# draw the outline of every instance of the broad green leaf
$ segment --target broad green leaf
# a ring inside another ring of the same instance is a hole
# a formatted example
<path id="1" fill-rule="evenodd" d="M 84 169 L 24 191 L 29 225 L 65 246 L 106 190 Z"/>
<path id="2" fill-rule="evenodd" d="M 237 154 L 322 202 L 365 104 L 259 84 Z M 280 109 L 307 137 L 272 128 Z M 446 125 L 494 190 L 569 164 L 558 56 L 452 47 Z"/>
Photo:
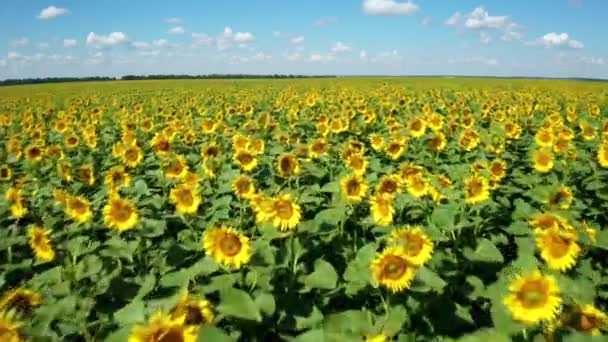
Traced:
<path id="1" fill-rule="evenodd" d="M 207 342 L 211 341 L 216 342 L 232 342 L 236 340 L 229 336 L 226 332 L 219 328 L 211 325 L 204 325 L 199 329 L 197 341 L 200 342 Z"/>
<path id="2" fill-rule="evenodd" d="M 403 305 L 400 305 L 391 307 L 388 316 L 384 322 L 382 329 L 383 334 L 387 336 L 393 336 L 399 332 L 402 328 L 408 317 L 406 309 Z"/>
<path id="3" fill-rule="evenodd" d="M 275 311 L 276 307 L 275 300 L 273 294 L 261 292 L 255 296 L 255 300 L 254 301 L 260 311 L 268 315 L 272 315 Z"/>
<path id="4" fill-rule="evenodd" d="M 333 266 L 328 262 L 321 259 L 317 259 L 314 264 L 314 271 L 308 275 L 301 278 L 302 283 L 307 286 L 311 288 L 330 289 L 334 289 L 338 280 L 338 276 Z"/>
<path id="5" fill-rule="evenodd" d="M 315 330 L 310 330 L 297 336 L 293 339 L 290 341 L 295 342 L 322 342 L 326 341 L 324 333 L 324 331 L 320 329 L 313 329 Z"/>
<path id="6" fill-rule="evenodd" d="M 143 301 L 137 299 L 132 302 L 128 304 L 114 313 L 114 319 L 122 325 L 126 325 L 145 321 L 145 305 Z"/>
<path id="7" fill-rule="evenodd" d="M 262 319 L 259 308 L 247 292 L 234 288 L 230 288 L 220 292 L 220 303 L 217 308 L 218 311 L 228 316 L 231 316 L 247 320 L 251 320 L 260 322 Z"/>
<path id="8" fill-rule="evenodd" d="M 142 299 L 149 293 L 153 290 L 156 284 L 156 276 L 153 274 L 147 274 L 144 278 L 139 289 L 135 299 Z"/>
<path id="9" fill-rule="evenodd" d="M 483 262 L 488 262 L 503 263 L 504 259 L 500 251 L 493 242 L 484 238 L 480 239 L 475 250 L 473 251 L 467 248 L 463 252 L 465 256 L 468 259 L 472 261 Z"/>
<path id="10" fill-rule="evenodd" d="M 299 330 L 307 329 L 315 327 L 322 322 L 324 317 L 321 311 L 315 306 L 313 306 L 310 315 L 306 317 L 300 316 L 294 316 L 296 323 L 296 328 Z"/>
<path id="11" fill-rule="evenodd" d="M 416 272 L 416 278 L 426 285 L 437 291 L 441 293 L 443 289 L 447 284 L 439 275 L 430 269 L 426 267 L 420 267 Z"/>

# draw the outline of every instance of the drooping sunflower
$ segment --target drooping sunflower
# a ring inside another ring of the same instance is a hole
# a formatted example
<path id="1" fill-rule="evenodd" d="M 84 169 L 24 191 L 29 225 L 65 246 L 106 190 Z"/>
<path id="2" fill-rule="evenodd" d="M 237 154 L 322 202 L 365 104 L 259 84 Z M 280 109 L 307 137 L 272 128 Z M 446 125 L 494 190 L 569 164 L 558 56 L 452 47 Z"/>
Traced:
<path id="1" fill-rule="evenodd" d="M 557 207 L 564 210 L 570 208 L 574 198 L 573 193 L 570 187 L 564 186 L 560 186 L 554 193 L 550 194 L 550 196 L 547 200 L 548 205 L 552 207 Z"/>
<path id="2" fill-rule="evenodd" d="M 10 312 L 0 311 L 0 341 L 7 342 L 24 342 L 26 341 L 21 332 L 21 328 L 23 323 L 19 321 L 14 313 Z"/>
<path id="3" fill-rule="evenodd" d="M 392 198 L 390 196 L 377 193 L 372 196 L 370 203 L 370 209 L 374 223 L 384 226 L 391 224 L 393 222 L 393 218 L 395 211 L 395 209 Z"/>
<path id="4" fill-rule="evenodd" d="M 164 174 L 167 178 L 172 179 L 182 179 L 188 172 L 188 166 L 185 158 L 182 155 L 176 154 L 169 157 L 167 161 L 164 162 L 163 169 Z"/>
<path id="5" fill-rule="evenodd" d="M 535 170 L 541 173 L 545 173 L 550 172 L 554 165 L 554 160 L 553 153 L 549 150 L 539 149 L 534 152 L 532 157 L 533 165 Z"/>
<path id="6" fill-rule="evenodd" d="M 559 292 L 559 288 L 554 277 L 542 274 L 537 270 L 529 274 L 519 275 L 509 286 L 509 292 L 506 296 L 503 301 L 505 305 L 510 312 L 514 319 L 528 325 L 532 325 L 544 321 L 551 321 L 558 313 L 562 301 Z"/>
<path id="7" fill-rule="evenodd" d="M 471 204 L 475 204 L 480 203 L 486 200 L 490 197 L 489 186 L 488 180 L 484 177 L 479 175 L 475 175 L 468 178 L 464 180 L 465 203 Z"/>
<path id="8" fill-rule="evenodd" d="M 465 129 L 461 134 L 458 141 L 459 145 L 463 150 L 467 151 L 471 151 L 473 150 L 479 145 L 480 139 L 479 135 L 475 129 Z"/>
<path id="9" fill-rule="evenodd" d="M 19 315 L 28 316 L 38 307 L 42 304 L 42 296 L 36 291 L 23 287 L 18 287 L 20 288 L 13 289 L 5 293 L 0 299 L 0 312 L 12 310 L 16 311 Z"/>
<path id="10" fill-rule="evenodd" d="M 133 145 L 126 147 L 122 155 L 122 160 L 125 166 L 129 167 L 130 168 L 134 168 L 138 165 L 140 164 L 143 159 L 143 155 L 141 151 L 137 145 Z"/>
<path id="11" fill-rule="evenodd" d="M 121 232 L 134 228 L 139 220 L 139 216 L 137 208 L 133 203 L 126 199 L 121 198 L 117 196 L 112 196 L 104 207 L 103 211 L 104 213 L 104 221 L 106 225 Z"/>
<path id="12" fill-rule="evenodd" d="M 183 176 L 182 180 L 182 184 L 185 184 L 192 187 L 196 187 L 199 185 L 201 177 L 197 173 L 191 172 L 187 172 L 187 174 Z"/>
<path id="13" fill-rule="evenodd" d="M 185 325 L 185 316 L 182 316 L 176 319 L 171 318 L 170 315 L 159 312 L 152 316 L 147 323 L 134 326 L 129 335 L 128 342 L 171 342 L 175 341 L 184 342 L 195 342 L 197 338 L 196 327 Z"/>
<path id="14" fill-rule="evenodd" d="M 602 335 L 602 331 L 608 330 L 608 315 L 597 308 L 593 305 L 589 304 L 585 304 L 577 307 L 567 320 L 566 324 L 577 331 L 583 333 L 593 336 L 598 336 Z"/>
<path id="15" fill-rule="evenodd" d="M 275 197 L 271 200 L 270 205 L 271 210 L 269 216 L 269 218 L 275 227 L 279 228 L 282 231 L 294 230 L 299 223 L 301 218 L 301 207 L 292 199 L 290 195 L 286 194 Z"/>
<path id="16" fill-rule="evenodd" d="M 289 177 L 298 175 L 300 172 L 300 164 L 298 160 L 294 154 L 290 153 L 286 153 L 279 156 L 277 163 L 277 171 L 281 177 Z"/>
<path id="17" fill-rule="evenodd" d="M 68 196 L 66 201 L 66 205 L 65 212 L 71 219 L 80 224 L 87 222 L 91 220 L 93 214 L 91 210 L 91 204 L 87 198 L 80 196 Z"/>
<path id="18" fill-rule="evenodd" d="M 249 198 L 254 195 L 256 191 L 255 186 L 253 181 L 250 176 L 245 175 L 241 175 L 234 180 L 232 184 L 232 188 L 235 194 L 240 197 L 245 199 Z"/>
<path id="19" fill-rule="evenodd" d="M 239 269 L 250 261 L 252 254 L 252 247 L 249 238 L 231 227 L 220 226 L 205 230 L 203 237 L 203 247 L 206 253 L 212 257 L 218 264 L 236 269 Z"/>
<path id="20" fill-rule="evenodd" d="M 577 258 L 581 251 L 581 249 L 577 242 L 578 236 L 576 232 L 566 231 L 561 231 L 557 229 L 546 229 L 544 230 L 538 230 L 535 232 L 537 245 L 540 250 L 541 257 L 547 264 L 549 268 L 564 272 L 575 266 Z"/>
<path id="21" fill-rule="evenodd" d="M 405 184 L 406 184 L 406 188 L 409 194 L 416 198 L 420 198 L 427 194 L 429 190 L 429 186 L 428 182 L 422 174 L 416 174 L 406 179 Z"/>
<path id="22" fill-rule="evenodd" d="M 13 172 L 9 165 L 5 164 L 4 163 L 1 167 L 0 165 L 0 181 L 9 181 L 12 177 Z"/>
<path id="23" fill-rule="evenodd" d="M 426 264 L 431 258 L 433 250 L 433 244 L 431 240 L 424 232 L 421 227 L 417 226 L 415 227 L 406 227 L 394 230 L 390 236 L 390 242 L 395 244 L 402 249 L 403 253 L 411 263 L 418 266 Z"/>
<path id="24" fill-rule="evenodd" d="M 353 203 L 357 203 L 361 201 L 365 197 L 368 187 L 367 183 L 365 181 L 361 176 L 356 175 L 352 175 L 343 178 L 340 182 L 342 191 L 348 201 Z"/>
<path id="25" fill-rule="evenodd" d="M 263 154 L 264 152 L 265 147 L 265 143 L 263 139 L 252 139 L 248 144 L 246 148 L 246 150 L 257 155 Z"/>
<path id="26" fill-rule="evenodd" d="M 239 150 L 233 155 L 233 159 L 243 171 L 248 172 L 252 171 L 257 165 L 257 157 L 249 151 Z"/>
<path id="27" fill-rule="evenodd" d="M 197 189 L 190 186 L 182 183 L 175 186 L 170 192 L 170 198 L 171 202 L 175 205 L 177 213 L 181 215 L 185 215 L 192 214 L 196 213 L 202 201 L 202 199 Z"/>
<path id="28" fill-rule="evenodd" d="M 190 294 L 186 291 L 183 290 L 176 305 L 171 309 L 170 314 L 173 319 L 177 319 L 185 315 L 184 324 L 188 326 L 199 326 L 205 324 L 210 324 L 213 320 L 215 316 L 210 302 L 204 298 Z"/>
<path id="29" fill-rule="evenodd" d="M 92 186 L 95 182 L 95 178 L 93 166 L 91 163 L 88 163 L 81 166 L 80 165 L 79 172 L 79 177 L 81 182 L 89 186 Z"/>
<path id="30" fill-rule="evenodd" d="M 50 262 L 54 260 L 55 256 L 55 252 L 53 248 L 52 242 L 50 238 L 50 232 L 42 227 L 36 226 L 31 226 L 28 230 L 29 242 L 30 246 L 36 257 L 36 258 L 42 262 Z"/>
<path id="31" fill-rule="evenodd" d="M 394 293 L 402 291 L 409 288 L 411 282 L 415 276 L 417 268 L 411 263 L 403 252 L 402 248 L 396 247 L 387 247 L 382 252 L 377 254 L 371 264 L 371 274 L 374 285 L 378 286 L 382 286 L 387 288 Z"/>

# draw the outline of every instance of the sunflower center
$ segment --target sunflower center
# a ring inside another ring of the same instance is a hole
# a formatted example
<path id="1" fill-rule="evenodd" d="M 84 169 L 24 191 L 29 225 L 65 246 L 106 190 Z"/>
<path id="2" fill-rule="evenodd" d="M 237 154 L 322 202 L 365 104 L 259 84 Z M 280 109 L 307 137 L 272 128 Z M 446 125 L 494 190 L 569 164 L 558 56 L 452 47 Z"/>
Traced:
<path id="1" fill-rule="evenodd" d="M 253 157 L 250 154 L 246 153 L 240 153 L 237 158 L 240 163 L 246 165 L 252 162 L 253 161 Z"/>
<path id="2" fill-rule="evenodd" d="M 281 171 L 283 171 L 285 173 L 290 173 L 292 172 L 294 168 L 294 164 L 292 159 L 289 157 L 283 157 L 280 161 L 280 165 Z"/>
<path id="3" fill-rule="evenodd" d="M 533 280 L 531 281 L 527 281 L 520 289 L 517 293 L 517 297 L 521 303 L 522 306 L 527 309 L 533 309 L 540 308 L 544 306 L 548 300 L 548 290 L 547 285 L 543 281 L 537 280 Z"/>
<path id="4" fill-rule="evenodd" d="M 87 212 L 87 206 L 82 200 L 78 199 L 75 199 L 71 201 L 70 205 L 71 209 L 75 211 L 77 214 L 81 215 Z"/>
<path id="5" fill-rule="evenodd" d="M 551 156 L 547 153 L 542 152 L 537 155 L 537 163 L 543 166 L 547 166 L 550 162 L 551 160 Z"/>
<path id="6" fill-rule="evenodd" d="M 186 313 L 185 324 L 188 325 L 198 325 L 204 322 L 205 320 L 204 316 L 202 314 L 200 309 L 192 305 L 187 305 L 186 309 Z"/>
<path id="7" fill-rule="evenodd" d="M 580 313 L 580 315 L 577 326 L 575 328 L 580 331 L 589 331 L 597 328 L 600 326 L 601 320 L 597 317 L 594 315 L 589 315 L 584 313 Z"/>
<path id="8" fill-rule="evenodd" d="M 251 185 L 249 181 L 245 179 L 240 179 L 242 180 L 237 181 L 236 186 L 237 190 L 241 193 L 245 193 L 249 192 L 250 188 Z"/>
<path id="9" fill-rule="evenodd" d="M 442 144 L 443 142 L 443 138 L 442 140 L 441 136 L 436 136 L 431 139 L 431 146 L 435 149 L 439 148 Z"/>
<path id="10" fill-rule="evenodd" d="M 32 313 L 33 309 L 33 306 L 31 302 L 27 296 L 23 295 L 18 295 L 13 298 L 13 300 L 6 306 L 14 308 L 17 312 L 24 315 L 28 315 Z"/>
<path id="11" fill-rule="evenodd" d="M 395 280 L 399 279 L 406 273 L 408 266 L 406 260 L 400 257 L 393 255 L 388 255 L 382 260 L 381 269 L 381 276 L 380 278 L 384 279 L 388 279 Z"/>
<path id="12" fill-rule="evenodd" d="M 503 168 L 501 164 L 495 163 L 494 165 L 493 163 L 490 169 L 491 173 L 496 176 L 501 175 L 502 175 L 503 171 Z"/>
<path id="13" fill-rule="evenodd" d="M 420 120 L 417 120 L 412 123 L 411 128 L 414 131 L 420 131 L 422 128 L 422 124 Z"/>
<path id="14" fill-rule="evenodd" d="M 175 160 L 171 162 L 168 169 L 168 173 L 175 175 L 181 174 L 184 169 L 184 165 L 178 160 Z"/>
<path id="15" fill-rule="evenodd" d="M 397 191 L 397 186 L 396 182 L 390 179 L 382 182 L 380 189 L 380 192 L 385 193 L 391 194 Z"/>
<path id="16" fill-rule="evenodd" d="M 205 157 L 215 157 L 219 154 L 219 150 L 215 147 L 208 147 L 205 151 L 204 153 Z"/>
<path id="17" fill-rule="evenodd" d="M 346 186 L 347 190 L 347 194 L 350 196 L 354 196 L 358 195 L 361 189 L 361 186 L 357 179 L 352 179 L 348 181 Z"/>
<path id="18" fill-rule="evenodd" d="M 69 140 L 67 141 L 69 145 L 75 145 L 77 143 L 77 139 L 75 137 L 71 137 L 67 139 Z"/>
<path id="19" fill-rule="evenodd" d="M 540 228 L 547 229 L 557 226 L 557 219 L 554 217 L 550 215 L 546 215 L 539 217 L 536 221 L 536 225 L 540 227 Z"/>
<path id="20" fill-rule="evenodd" d="M 192 192 L 188 189 L 182 189 L 182 190 L 178 192 L 177 196 L 178 200 L 182 205 L 187 206 L 191 206 L 194 202 L 194 198 Z"/>
<path id="21" fill-rule="evenodd" d="M 183 342 L 185 341 L 183 331 L 182 332 L 183 327 L 174 327 L 167 331 L 164 331 L 162 335 L 156 340 L 154 341 L 163 342 Z"/>
<path id="22" fill-rule="evenodd" d="M 483 185 L 481 181 L 477 180 L 473 180 L 468 184 L 467 188 L 467 192 L 469 196 L 470 197 L 474 197 L 480 195 L 483 190 Z"/>
<path id="23" fill-rule="evenodd" d="M 128 161 L 135 161 L 138 159 L 139 155 L 138 151 L 135 149 L 131 148 L 126 151 L 125 152 L 125 159 Z"/>
<path id="24" fill-rule="evenodd" d="M 550 233 L 546 239 L 546 241 L 550 254 L 555 258 L 561 258 L 565 256 L 568 252 L 571 244 L 571 240 L 556 233 Z"/>
<path id="25" fill-rule="evenodd" d="M 402 242 L 405 250 L 408 255 L 412 257 L 414 257 L 418 255 L 422 249 L 423 245 L 423 241 L 418 235 L 414 234 L 408 234 L 402 238 Z"/>
<path id="26" fill-rule="evenodd" d="M 293 209 L 291 203 L 288 201 L 282 200 L 278 200 L 274 205 L 274 210 L 279 218 L 284 219 L 282 220 L 287 220 L 291 218 L 293 214 Z"/>
<path id="27" fill-rule="evenodd" d="M 37 147 L 33 147 L 29 150 L 29 154 L 30 158 L 36 158 L 40 156 L 41 154 L 41 150 Z"/>
<path id="28" fill-rule="evenodd" d="M 112 216 L 116 221 L 120 222 L 124 222 L 128 221 L 131 217 L 133 213 L 133 211 L 131 207 L 121 202 L 115 202 L 112 206 Z"/>
<path id="29" fill-rule="evenodd" d="M 350 166 L 354 169 L 356 170 L 364 168 L 363 167 L 363 161 L 360 157 L 356 156 L 350 158 Z"/>
<path id="30" fill-rule="evenodd" d="M 158 151 L 168 151 L 170 147 L 170 145 L 168 141 L 164 139 L 163 139 L 159 141 L 158 141 L 155 147 Z"/>
<path id="31" fill-rule="evenodd" d="M 0 178 L 8 178 L 8 170 L 7 168 L 4 168 L 0 169 Z"/>
<path id="32" fill-rule="evenodd" d="M 395 154 L 399 152 L 401 148 L 400 144 L 396 143 L 391 143 L 388 148 L 388 152 L 391 154 Z"/>
<path id="33" fill-rule="evenodd" d="M 316 153 L 322 153 L 324 150 L 324 144 L 319 142 L 315 142 L 311 147 L 311 150 Z"/>
<path id="34" fill-rule="evenodd" d="M 234 234 L 227 233 L 220 239 L 219 243 L 219 247 L 223 254 L 228 255 L 226 256 L 232 257 L 236 255 L 241 251 L 242 245 L 239 238 Z"/>

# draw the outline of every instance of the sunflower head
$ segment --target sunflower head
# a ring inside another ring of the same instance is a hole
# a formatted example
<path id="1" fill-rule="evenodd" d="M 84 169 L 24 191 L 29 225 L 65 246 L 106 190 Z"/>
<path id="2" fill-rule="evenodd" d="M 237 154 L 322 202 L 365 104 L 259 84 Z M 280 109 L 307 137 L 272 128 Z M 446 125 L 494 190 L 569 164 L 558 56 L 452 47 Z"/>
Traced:
<path id="1" fill-rule="evenodd" d="M 421 227 L 407 227 L 394 230 L 391 234 L 390 241 L 401 248 L 403 253 L 413 265 L 423 265 L 430 260 L 433 250 L 433 244 L 429 237 L 424 232 Z"/>
<path id="2" fill-rule="evenodd" d="M 84 223 L 90 221 L 92 217 L 91 204 L 87 199 L 81 196 L 68 196 L 66 202 L 66 206 L 65 210 L 67 215 L 73 220 L 78 223 Z"/>
<path id="3" fill-rule="evenodd" d="M 132 229 L 138 223 L 139 219 L 138 211 L 134 204 L 129 201 L 118 196 L 111 196 L 103 210 L 104 214 L 104 221 L 109 227 L 117 230 L 120 232 Z"/>
<path id="4" fill-rule="evenodd" d="M 240 168 L 246 172 L 249 172 L 253 170 L 257 165 L 257 159 L 255 155 L 250 152 L 242 150 L 240 150 L 235 152 L 233 156 L 234 161 L 237 163 Z"/>
<path id="5" fill-rule="evenodd" d="M 435 152 L 439 152 L 445 149 L 445 148 L 447 144 L 447 140 L 445 136 L 442 132 L 437 132 L 432 136 L 428 142 L 429 146 L 430 149 Z"/>
<path id="6" fill-rule="evenodd" d="M 0 181 L 9 181 L 12 177 L 13 173 L 12 170 L 9 165 L 5 164 L 4 164 L 0 166 Z"/>
<path id="7" fill-rule="evenodd" d="M 55 254 L 50 237 L 50 232 L 42 227 L 36 226 L 32 226 L 28 229 L 29 243 L 31 248 L 35 255 L 37 259 L 43 262 L 49 262 L 55 259 Z"/>
<path id="8" fill-rule="evenodd" d="M 26 341 L 22 334 L 21 329 L 23 323 L 18 320 L 15 313 L 8 311 L 0 310 L 0 337 L 2 341 L 9 342 L 22 342 Z"/>
<path id="9" fill-rule="evenodd" d="M 491 178 L 497 180 L 502 180 L 506 175 L 507 170 L 507 166 L 505 161 L 501 159 L 495 159 L 489 164 L 488 169 Z"/>
<path id="10" fill-rule="evenodd" d="M 122 158 L 124 165 L 130 168 L 133 168 L 140 164 L 143 159 L 143 155 L 141 151 L 137 145 L 132 145 L 125 148 L 122 154 Z"/>
<path id="11" fill-rule="evenodd" d="M 575 266 L 577 258 L 581 251 L 581 249 L 577 243 L 578 237 L 577 232 L 563 231 L 553 228 L 554 229 L 536 230 L 536 239 L 537 245 L 540 250 L 541 257 L 547 264 L 549 268 L 564 272 Z"/>
<path id="12" fill-rule="evenodd" d="M 311 157 L 311 158 L 315 159 L 319 158 L 327 153 L 327 144 L 326 140 L 322 138 L 317 138 L 319 139 L 316 139 L 310 144 L 309 149 L 309 153 Z"/>
<path id="13" fill-rule="evenodd" d="M 397 247 L 388 247 L 383 251 L 376 255 L 371 265 L 371 272 L 374 285 L 378 286 L 382 286 L 387 288 L 394 293 L 408 289 L 416 273 L 417 268 L 408 259 L 401 248 Z"/>
<path id="14" fill-rule="evenodd" d="M 301 217 L 301 207 L 292 199 L 290 195 L 282 195 L 273 198 L 269 203 L 269 217 L 275 227 L 277 227 L 282 231 L 294 230 L 300 221 Z"/>
<path id="15" fill-rule="evenodd" d="M 427 125 L 427 123 L 423 120 L 419 118 L 413 118 L 413 119 L 409 121 L 408 126 L 409 134 L 413 137 L 417 138 L 423 136 L 426 131 Z"/>
<path id="16" fill-rule="evenodd" d="M 232 188 L 235 194 L 242 198 L 249 198 L 254 195 L 256 191 L 255 186 L 253 181 L 250 176 L 245 175 L 241 175 L 234 180 L 232 184 Z"/>
<path id="17" fill-rule="evenodd" d="M 393 202 L 392 197 L 384 194 L 377 193 L 372 196 L 370 203 L 370 209 L 372 216 L 374 222 L 379 225 L 385 226 L 391 224 L 393 221 L 393 217 L 395 212 L 395 208 Z"/>
<path id="18" fill-rule="evenodd" d="M 171 342 L 175 341 L 184 342 L 196 342 L 196 327 L 184 325 L 185 315 L 175 319 L 169 315 L 158 312 L 145 324 L 134 326 L 130 333 L 128 342 L 150 342 L 154 341 L 163 342 Z"/>
<path id="19" fill-rule="evenodd" d="M 487 179 L 482 176 L 472 176 L 464 180 L 465 203 L 474 204 L 480 203 L 488 199 L 490 195 L 489 188 L 489 183 Z"/>
<path id="20" fill-rule="evenodd" d="M 525 324 L 532 325 L 544 321 L 549 321 L 555 318 L 559 311 L 562 301 L 559 295 L 559 289 L 556 280 L 552 276 L 542 275 L 539 271 L 535 271 L 530 274 L 524 275 L 519 275 L 509 286 L 509 292 L 503 302 L 515 320 L 519 321 Z"/>
<path id="21" fill-rule="evenodd" d="M 590 304 L 586 304 L 577 307 L 574 311 L 568 318 L 565 324 L 579 332 L 594 336 L 598 336 L 602 335 L 602 332 L 608 330 L 608 315 Z"/>
<path id="22" fill-rule="evenodd" d="M 376 189 L 377 193 L 382 194 L 386 194 L 392 196 L 396 194 L 400 189 L 400 185 L 397 177 L 393 175 L 385 175 L 380 178 L 379 184 Z"/>
<path id="23" fill-rule="evenodd" d="M 182 214 L 180 215 L 195 214 L 196 213 L 202 201 L 201 197 L 197 189 L 185 183 L 182 183 L 177 185 L 171 190 L 170 194 L 170 198 L 171 202 L 175 204 L 177 213 Z"/>
<path id="24" fill-rule="evenodd" d="M 550 207 L 556 207 L 562 209 L 568 209 L 571 205 L 573 201 L 573 193 L 570 187 L 565 186 L 561 186 L 553 193 L 548 198 L 547 202 Z"/>
<path id="25" fill-rule="evenodd" d="M 188 172 L 188 166 L 184 157 L 176 154 L 170 157 L 164 164 L 163 170 L 166 177 L 173 179 L 182 179 Z"/>
<path id="26" fill-rule="evenodd" d="M 420 198 L 427 194 L 429 190 L 429 186 L 428 182 L 422 174 L 416 174 L 406 179 L 406 182 L 405 182 L 408 193 L 416 198 Z"/>
<path id="27" fill-rule="evenodd" d="M 233 227 L 220 226 L 212 228 L 206 230 L 203 235 L 203 247 L 206 253 L 212 257 L 218 264 L 236 269 L 239 269 L 250 261 L 252 254 L 252 250 L 251 243 L 248 237 L 237 231 Z"/>
<path id="28" fill-rule="evenodd" d="M 199 326 L 205 324 L 210 324 L 214 318 L 214 314 L 210 303 L 206 299 L 195 296 L 186 292 L 184 292 L 180 297 L 178 303 L 174 306 L 170 312 L 172 319 L 178 319 L 184 316 L 184 324 L 187 326 Z"/>
<path id="29" fill-rule="evenodd" d="M 30 161 L 40 161 L 42 158 L 44 154 L 44 148 L 38 145 L 31 145 L 26 148 L 25 153 L 26 159 Z"/>
<path id="30" fill-rule="evenodd" d="M 26 316 L 30 315 L 34 310 L 34 309 L 42 304 L 42 295 L 33 290 L 21 287 L 6 292 L 0 299 L 0 311 L 15 310 L 18 314 Z"/>
<path id="31" fill-rule="evenodd" d="M 366 171 L 368 166 L 368 162 L 364 157 L 360 155 L 355 154 L 350 156 L 350 157 L 346 159 L 346 164 L 351 170 L 354 174 L 359 175 L 363 175 Z"/>
<path id="32" fill-rule="evenodd" d="M 298 175 L 300 172 L 300 164 L 295 155 L 290 153 L 287 153 L 280 156 L 277 163 L 277 169 L 280 176 L 284 177 L 288 177 Z"/>
<path id="33" fill-rule="evenodd" d="M 82 165 L 79 169 L 79 177 L 82 182 L 87 185 L 91 186 L 95 183 L 95 179 L 93 165 L 90 163 L 89 163 Z"/>
<path id="34" fill-rule="evenodd" d="M 542 149 L 537 149 L 533 154 L 533 166 L 536 171 L 541 173 L 545 173 L 550 172 L 554 165 L 554 159 L 553 154 L 550 150 Z"/>
<path id="35" fill-rule="evenodd" d="M 356 175 L 352 175 L 344 178 L 340 181 L 341 185 L 342 191 L 347 200 L 347 201 L 355 203 L 362 201 L 363 198 L 367 192 L 368 186 L 361 176 Z"/>

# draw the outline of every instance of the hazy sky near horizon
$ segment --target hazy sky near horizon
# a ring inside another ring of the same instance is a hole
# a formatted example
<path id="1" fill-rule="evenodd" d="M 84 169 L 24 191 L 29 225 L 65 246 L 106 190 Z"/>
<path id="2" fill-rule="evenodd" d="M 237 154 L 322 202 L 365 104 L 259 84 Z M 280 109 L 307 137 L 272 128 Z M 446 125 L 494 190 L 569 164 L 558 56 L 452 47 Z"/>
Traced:
<path id="1" fill-rule="evenodd" d="M 100 1 L 54 0 L 3 0 L 0 6 L 0 79 L 36 77 L 85 76 L 121 76 L 127 74 L 205 74 L 209 73 L 387 75 L 459 75 L 581 77 L 608 78 L 608 0 L 411 0 L 252 0 L 248 1 L 228 0 L 217 1 L 197 0 L 106 0 Z"/>

